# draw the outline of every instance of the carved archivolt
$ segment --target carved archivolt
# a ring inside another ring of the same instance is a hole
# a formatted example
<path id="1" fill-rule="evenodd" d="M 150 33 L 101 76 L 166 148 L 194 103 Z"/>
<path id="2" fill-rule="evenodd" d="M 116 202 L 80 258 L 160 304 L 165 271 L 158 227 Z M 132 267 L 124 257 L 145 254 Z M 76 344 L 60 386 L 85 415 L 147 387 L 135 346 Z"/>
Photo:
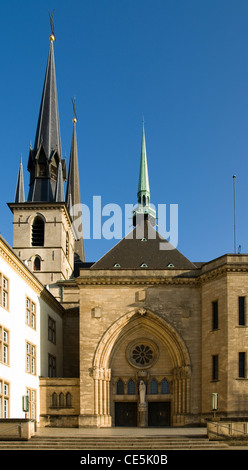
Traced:
<path id="1" fill-rule="evenodd" d="M 145 313 L 140 314 L 136 308 L 121 317 L 111 325 L 103 335 L 97 346 L 93 360 L 92 369 L 100 370 L 109 368 L 109 362 L 113 348 L 132 332 L 136 329 L 138 334 L 140 327 L 140 322 L 145 321 L 146 329 L 162 341 L 167 348 L 170 354 L 174 368 L 190 366 L 190 357 L 186 346 L 183 340 L 175 329 L 158 315 L 147 309 Z"/>

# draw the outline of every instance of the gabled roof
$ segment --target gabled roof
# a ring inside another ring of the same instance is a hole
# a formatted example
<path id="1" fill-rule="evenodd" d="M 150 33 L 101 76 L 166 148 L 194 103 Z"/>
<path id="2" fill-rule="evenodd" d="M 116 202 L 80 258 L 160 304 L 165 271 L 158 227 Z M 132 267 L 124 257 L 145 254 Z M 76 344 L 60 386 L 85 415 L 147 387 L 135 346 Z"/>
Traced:
<path id="1" fill-rule="evenodd" d="M 194 270 L 198 268 L 158 233 L 153 227 L 148 220 L 145 220 L 144 225 L 144 230 L 142 225 L 138 225 L 125 237 L 99 260 L 89 269 L 152 269 L 154 270 L 159 269 Z"/>

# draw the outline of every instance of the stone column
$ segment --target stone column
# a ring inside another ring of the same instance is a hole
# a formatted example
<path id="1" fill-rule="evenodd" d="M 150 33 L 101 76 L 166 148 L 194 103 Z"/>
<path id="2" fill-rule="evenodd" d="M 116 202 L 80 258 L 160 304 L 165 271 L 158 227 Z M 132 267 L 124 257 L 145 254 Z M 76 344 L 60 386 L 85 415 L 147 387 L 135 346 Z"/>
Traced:
<path id="1" fill-rule="evenodd" d="M 95 368 L 89 372 L 94 381 L 94 409 L 96 421 L 96 425 L 100 427 L 111 427 L 110 404 L 109 402 L 110 398 L 110 393 L 109 393 L 111 374 L 111 369 L 101 368 Z"/>
<path id="2" fill-rule="evenodd" d="M 178 367 L 174 369 L 173 374 L 173 388 L 174 414 L 173 418 L 174 424 L 183 425 L 186 421 L 186 415 L 190 412 L 189 407 L 189 402 L 190 380 L 190 366 L 181 366 L 183 367 Z"/>

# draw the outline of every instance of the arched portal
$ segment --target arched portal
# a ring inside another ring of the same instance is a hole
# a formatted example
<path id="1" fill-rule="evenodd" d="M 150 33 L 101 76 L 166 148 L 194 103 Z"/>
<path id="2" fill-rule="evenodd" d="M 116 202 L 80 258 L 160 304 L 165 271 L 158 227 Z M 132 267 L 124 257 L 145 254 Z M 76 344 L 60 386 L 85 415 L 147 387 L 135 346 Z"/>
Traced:
<path id="1" fill-rule="evenodd" d="M 120 318 L 110 326 L 99 342 L 94 355 L 92 373 L 94 381 L 94 407 L 98 425 L 108 426 L 115 425 L 137 425 L 144 426 L 157 424 L 151 418 L 155 414 L 160 415 L 164 413 L 166 421 L 157 425 L 185 425 L 187 416 L 190 412 L 190 358 L 185 343 L 174 328 L 159 316 L 150 310 L 142 311 L 133 310 Z M 145 400 L 142 409 L 140 398 L 139 385 L 142 380 L 146 388 Z M 125 414 L 125 406 L 127 416 L 132 415 L 132 419 L 125 424 L 117 414 Z M 123 393 L 120 393 L 120 383 L 123 383 Z"/>

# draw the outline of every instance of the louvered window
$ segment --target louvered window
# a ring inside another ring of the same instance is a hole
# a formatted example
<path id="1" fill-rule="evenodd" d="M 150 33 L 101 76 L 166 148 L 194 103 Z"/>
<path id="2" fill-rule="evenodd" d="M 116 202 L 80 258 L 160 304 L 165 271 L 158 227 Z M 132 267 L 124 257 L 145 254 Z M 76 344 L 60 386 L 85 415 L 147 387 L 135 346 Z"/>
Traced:
<path id="1" fill-rule="evenodd" d="M 36 217 L 34 220 L 32 228 L 32 246 L 44 246 L 44 222 L 40 217 Z"/>

